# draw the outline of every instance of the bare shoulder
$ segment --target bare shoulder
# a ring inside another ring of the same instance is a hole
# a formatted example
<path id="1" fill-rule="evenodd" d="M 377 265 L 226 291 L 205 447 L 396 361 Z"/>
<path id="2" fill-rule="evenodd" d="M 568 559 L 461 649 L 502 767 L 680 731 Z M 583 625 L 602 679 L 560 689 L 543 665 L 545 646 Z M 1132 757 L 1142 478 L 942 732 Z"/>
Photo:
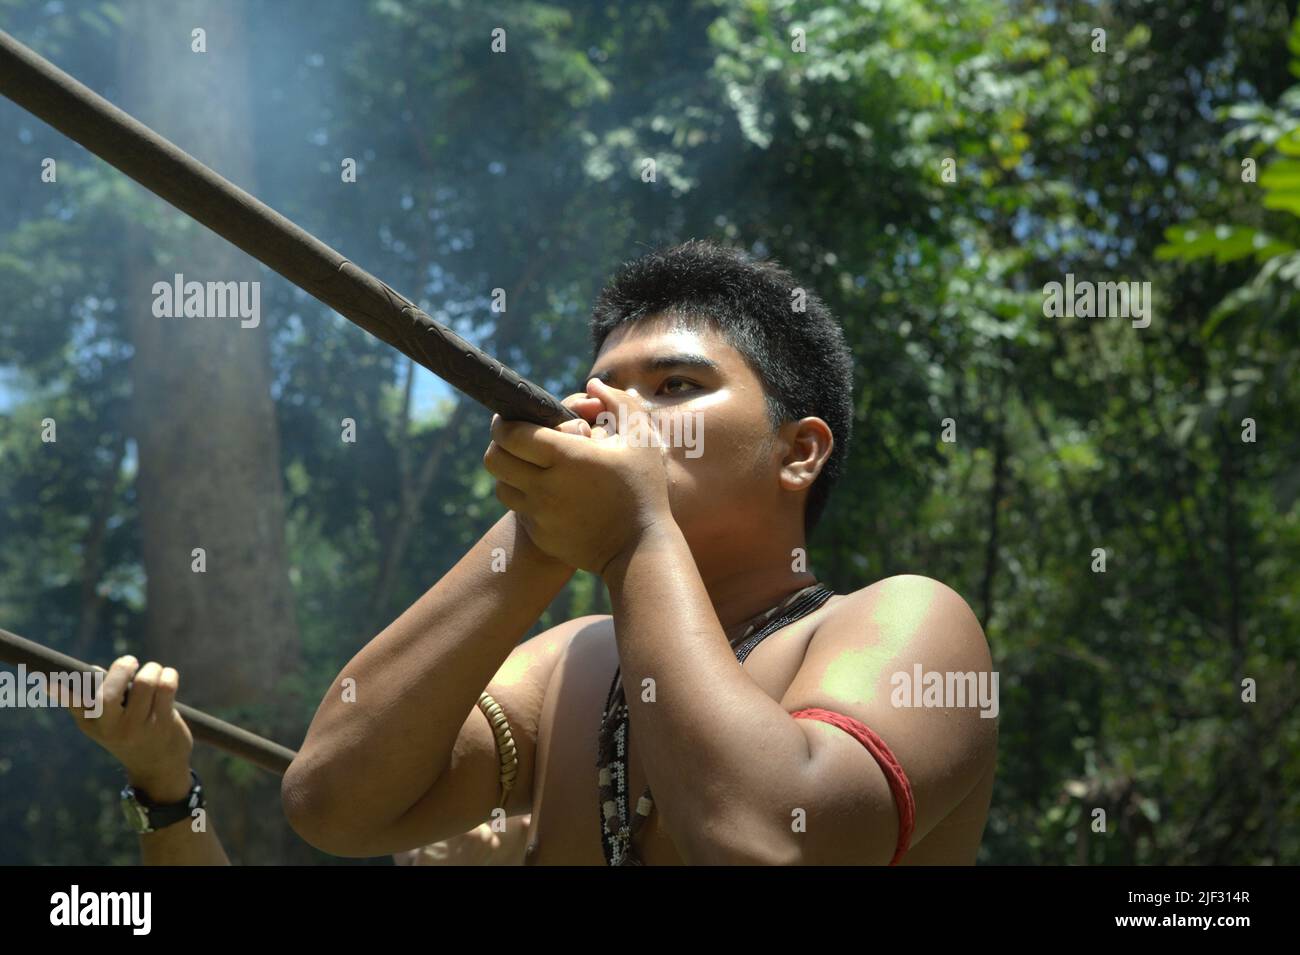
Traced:
<path id="1" fill-rule="evenodd" d="M 607 615 L 585 615 L 564 621 L 522 642 L 517 648 L 504 670 L 526 671 L 540 666 L 549 674 L 556 664 L 575 643 L 580 644 L 598 638 L 608 629 L 611 618 Z M 508 678 L 512 673 L 502 674 Z"/>
<path id="2" fill-rule="evenodd" d="M 986 636 L 974 612 L 955 590 L 936 580 L 918 574 L 888 577 L 847 595 L 831 607 L 812 638 L 802 667 L 786 697 L 794 704 L 824 706 L 818 698 L 861 709 L 858 718 L 875 720 L 903 737 L 911 737 L 934 755 L 949 744 L 961 752 L 963 762 L 973 757 L 983 770 L 996 748 L 999 683 Z"/>
<path id="3" fill-rule="evenodd" d="M 606 614 L 592 614 L 573 619 L 569 622 L 570 634 L 565 646 L 571 656 L 586 656 L 592 653 L 598 654 L 607 650 L 617 653 L 614 638 L 614 625 L 613 616 Z"/>
<path id="4" fill-rule="evenodd" d="M 533 640 L 546 640 L 548 652 L 567 645 L 573 640 L 581 638 L 589 639 L 594 635 L 609 628 L 612 622 L 612 616 L 599 614 L 591 614 L 572 618 L 536 636 Z"/>
<path id="5" fill-rule="evenodd" d="M 614 618 L 606 613 L 591 613 L 587 616 L 576 617 L 547 632 L 555 635 L 545 652 L 553 657 L 547 672 L 547 696 L 554 696 L 562 691 L 567 695 L 575 683 L 585 683 L 593 679 L 595 675 L 613 667 L 619 658 L 619 650 L 614 638 Z M 549 708 L 555 708 L 552 701 Z"/>
<path id="6" fill-rule="evenodd" d="M 976 616 L 958 592 L 936 580 L 917 575 L 892 576 L 841 597 L 827 612 L 813 636 L 797 676 L 781 702 L 789 712 L 820 708 L 858 720 L 885 741 L 897 764 L 905 768 L 916 806 L 914 846 L 936 833 L 931 861 L 949 862 L 973 856 L 983 825 L 996 760 L 998 688 L 987 640 Z M 863 762 L 862 747 L 833 728 L 805 727 L 839 747 L 838 755 L 826 762 L 853 779 L 868 766 L 878 794 L 890 791 L 874 762 Z M 955 817 L 944 830 L 939 825 L 962 806 L 965 815 Z"/>
<path id="7" fill-rule="evenodd" d="M 602 622 L 608 618 L 598 615 L 587 615 L 564 621 L 520 643 L 507 658 L 489 683 L 487 690 L 505 709 L 512 722 L 517 721 L 536 739 L 546 696 L 554 674 L 560 669 L 573 648 L 591 639 L 602 627 Z"/>
<path id="8" fill-rule="evenodd" d="M 884 578 L 845 596 L 830 607 L 814 639 L 858 646 L 870 645 L 920 659 L 936 668 L 988 669 L 991 665 L 989 645 L 981 624 L 965 599 L 953 589 L 940 581 L 922 575 L 904 574 Z"/>

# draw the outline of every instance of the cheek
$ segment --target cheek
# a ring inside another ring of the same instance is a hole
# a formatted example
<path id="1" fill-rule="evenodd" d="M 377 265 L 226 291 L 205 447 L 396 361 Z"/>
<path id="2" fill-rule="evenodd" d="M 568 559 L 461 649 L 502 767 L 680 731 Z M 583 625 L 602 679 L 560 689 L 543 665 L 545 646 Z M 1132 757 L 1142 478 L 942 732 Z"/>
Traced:
<path id="1" fill-rule="evenodd" d="M 716 427 L 711 430 L 706 425 L 702 441 L 696 434 L 696 443 L 670 447 L 667 467 L 670 485 L 670 494 L 675 514 L 680 507 L 716 508 L 722 500 L 735 503 L 766 486 L 773 467 L 769 443 L 765 439 L 765 433 L 754 428 Z"/>

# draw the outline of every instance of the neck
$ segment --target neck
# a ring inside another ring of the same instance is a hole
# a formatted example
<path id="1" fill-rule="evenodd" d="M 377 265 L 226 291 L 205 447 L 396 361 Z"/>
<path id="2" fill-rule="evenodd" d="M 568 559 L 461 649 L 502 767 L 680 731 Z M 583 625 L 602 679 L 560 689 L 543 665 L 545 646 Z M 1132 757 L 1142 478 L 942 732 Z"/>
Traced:
<path id="1" fill-rule="evenodd" d="M 777 544 L 762 548 L 748 548 L 742 554 L 733 551 L 723 555 L 696 555 L 696 564 L 716 614 L 729 640 L 735 638 L 752 619 L 774 606 L 794 592 L 817 582 L 816 576 L 810 570 L 796 571 L 791 569 L 793 548 L 804 546 L 801 534 L 796 541 L 792 535 L 787 545 Z"/>

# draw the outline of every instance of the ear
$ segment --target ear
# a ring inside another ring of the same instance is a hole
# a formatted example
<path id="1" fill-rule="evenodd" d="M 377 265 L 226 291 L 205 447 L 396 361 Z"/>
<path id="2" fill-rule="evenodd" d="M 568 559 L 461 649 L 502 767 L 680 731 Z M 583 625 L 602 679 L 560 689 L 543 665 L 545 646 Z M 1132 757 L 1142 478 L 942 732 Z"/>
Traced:
<path id="1" fill-rule="evenodd" d="M 780 479 L 782 488 L 791 491 L 806 490 L 812 486 L 833 449 L 833 435 L 830 428 L 821 418 L 807 417 L 795 422 L 787 422 L 780 430 L 780 437 L 787 450 L 782 460 Z"/>

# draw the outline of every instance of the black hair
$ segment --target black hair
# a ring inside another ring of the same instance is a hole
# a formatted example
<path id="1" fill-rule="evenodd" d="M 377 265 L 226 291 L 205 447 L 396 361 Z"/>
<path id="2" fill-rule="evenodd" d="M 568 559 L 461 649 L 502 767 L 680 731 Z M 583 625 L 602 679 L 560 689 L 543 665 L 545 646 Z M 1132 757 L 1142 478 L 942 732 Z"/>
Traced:
<path id="1" fill-rule="evenodd" d="M 691 240 L 676 246 L 660 249 L 623 265 L 598 296 L 590 321 L 594 355 L 598 355 L 609 333 L 622 325 L 657 315 L 671 315 L 687 322 L 702 321 L 713 327 L 744 357 L 761 380 L 773 428 L 810 415 L 823 419 L 834 437 L 832 452 L 809 492 L 804 516 L 806 534 L 810 534 L 822 516 L 829 494 L 842 473 L 851 431 L 853 412 L 852 357 L 840 325 L 825 304 L 775 261 L 756 260 L 746 253 L 703 240 Z"/>

